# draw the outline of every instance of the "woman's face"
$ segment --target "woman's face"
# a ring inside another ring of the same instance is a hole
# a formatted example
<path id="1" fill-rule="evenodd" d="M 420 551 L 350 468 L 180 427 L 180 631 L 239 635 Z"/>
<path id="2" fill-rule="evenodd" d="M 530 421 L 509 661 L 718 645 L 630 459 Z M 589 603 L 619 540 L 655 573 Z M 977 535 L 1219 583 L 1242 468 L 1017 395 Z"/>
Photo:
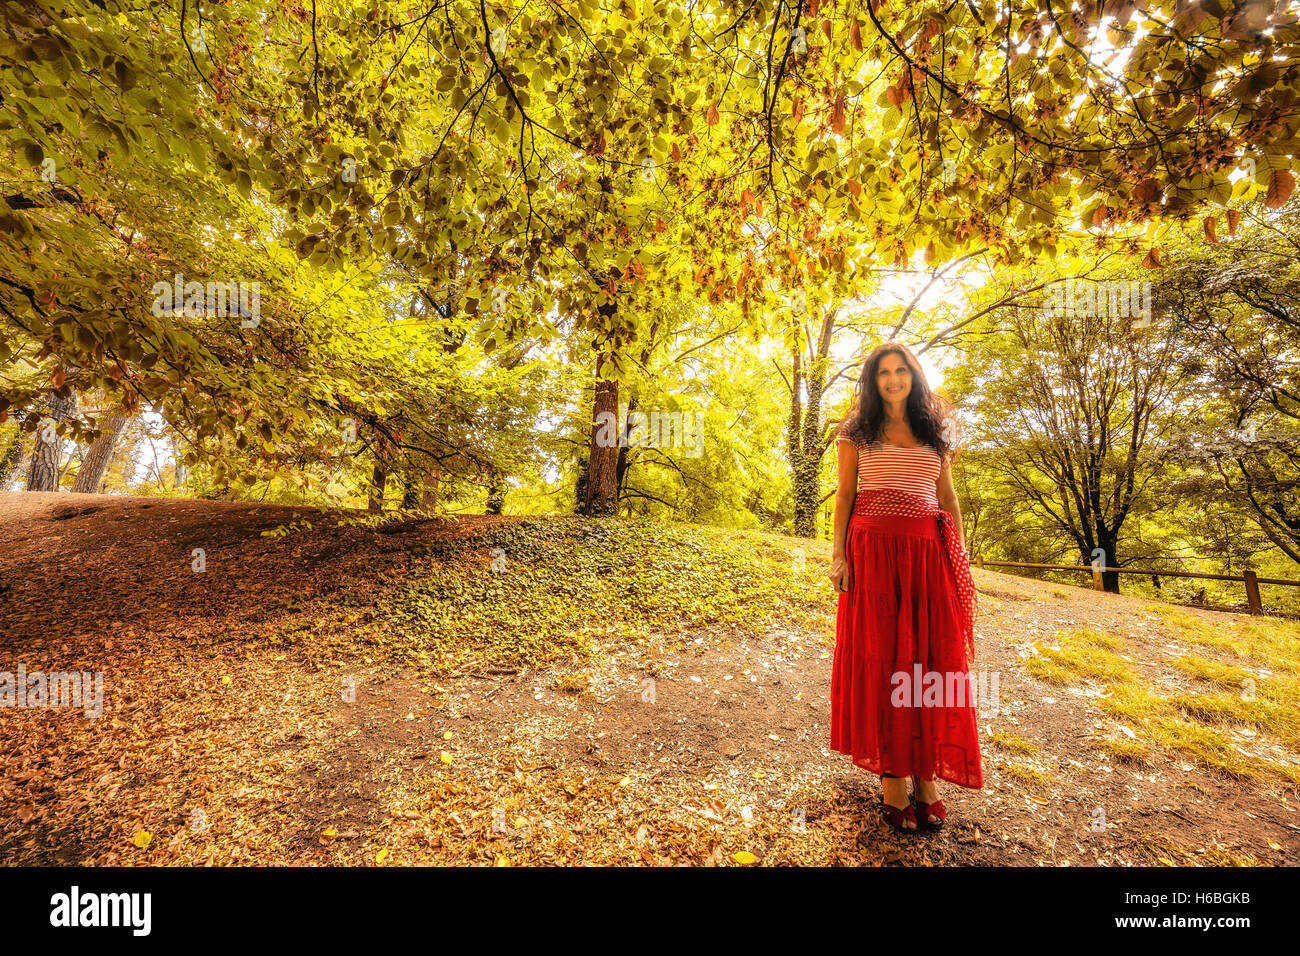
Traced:
<path id="1" fill-rule="evenodd" d="M 904 401 L 910 393 L 912 386 L 912 374 L 905 361 L 899 354 L 891 352 L 886 354 L 879 362 L 876 374 L 876 384 L 883 402 L 888 405 Z"/>

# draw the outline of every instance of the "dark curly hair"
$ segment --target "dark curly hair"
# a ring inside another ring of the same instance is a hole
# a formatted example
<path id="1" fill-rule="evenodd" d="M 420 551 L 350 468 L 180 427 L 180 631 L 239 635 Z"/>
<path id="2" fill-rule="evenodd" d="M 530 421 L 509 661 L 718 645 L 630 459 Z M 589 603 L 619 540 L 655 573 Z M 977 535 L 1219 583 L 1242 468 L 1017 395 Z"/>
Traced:
<path id="1" fill-rule="evenodd" d="M 871 443 L 881 440 L 885 415 L 885 407 L 876 384 L 877 369 L 885 355 L 897 354 L 909 368 L 912 378 L 912 387 L 906 399 L 905 412 L 912 433 L 919 442 L 935 449 L 941 457 L 946 457 L 952 449 L 950 441 L 945 436 L 945 422 L 950 417 L 948 404 L 932 392 L 917 359 L 907 347 L 890 341 L 876 347 L 867 357 L 857 384 L 857 398 L 845 418 L 845 434 L 856 442 Z"/>

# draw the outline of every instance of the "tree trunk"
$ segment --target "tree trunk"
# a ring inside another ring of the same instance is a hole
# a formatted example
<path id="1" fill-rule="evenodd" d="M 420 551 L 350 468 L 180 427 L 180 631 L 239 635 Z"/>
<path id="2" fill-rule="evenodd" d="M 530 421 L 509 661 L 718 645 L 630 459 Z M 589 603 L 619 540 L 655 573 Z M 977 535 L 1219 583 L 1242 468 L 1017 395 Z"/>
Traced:
<path id="1" fill-rule="evenodd" d="M 628 456 L 629 446 L 627 439 L 632 430 L 631 422 L 639 404 L 638 397 L 634 394 L 629 396 L 628 409 L 626 420 L 621 424 L 623 440 L 620 440 L 616 463 L 615 478 L 616 492 L 621 494 L 625 487 L 626 474 L 631 463 Z"/>
<path id="2" fill-rule="evenodd" d="M 574 487 L 574 514 L 583 514 L 586 500 L 586 485 L 588 473 L 588 458 L 585 448 L 579 458 Z"/>
<path id="3" fill-rule="evenodd" d="M 13 440 L 6 446 L 0 458 L 0 490 L 7 488 L 20 462 L 22 455 L 22 434 L 14 434 Z"/>
<path id="4" fill-rule="evenodd" d="M 440 494 L 442 476 L 441 465 L 436 463 L 429 468 L 421 498 L 421 509 L 427 512 L 437 512 Z"/>
<path id="5" fill-rule="evenodd" d="M 507 488 L 505 477 L 500 471 L 493 469 L 491 474 L 485 514 L 492 515 L 503 515 L 505 499 Z"/>
<path id="6" fill-rule="evenodd" d="M 822 320 L 815 353 L 804 364 L 804 347 L 801 337 L 797 335 L 792 353 L 791 412 L 788 424 L 788 438 L 794 506 L 794 536 L 816 538 L 818 512 L 821 506 L 820 475 L 826 444 L 822 436 L 821 408 L 828 365 L 828 357 L 839 307 L 827 309 Z"/>
<path id="7" fill-rule="evenodd" d="M 39 418 L 35 436 L 35 443 L 31 461 L 27 485 L 27 491 L 57 491 L 59 486 L 59 466 L 63 442 L 62 438 L 56 434 L 47 442 Z M 70 391 L 67 398 L 62 398 L 51 389 L 49 400 L 49 409 L 46 417 L 57 423 L 72 415 L 76 407 L 76 394 Z"/>
<path id="8" fill-rule="evenodd" d="M 377 462 L 374 467 L 372 475 L 372 486 L 367 509 L 371 512 L 379 512 L 383 511 L 384 496 L 388 475 L 382 464 Z"/>
<path id="9" fill-rule="evenodd" d="M 99 494 L 105 473 L 118 439 L 127 419 L 126 413 L 114 411 L 109 414 L 101 427 L 100 435 L 92 442 L 83 459 L 72 489 L 74 493 Z"/>
<path id="10" fill-rule="evenodd" d="M 403 478 L 403 486 L 404 490 L 401 505 L 402 510 L 416 510 L 420 505 L 421 500 L 420 487 L 420 479 L 416 476 L 407 473 Z"/>
<path id="11" fill-rule="evenodd" d="M 595 517 L 615 515 L 617 506 L 616 472 L 620 430 L 618 419 L 619 383 L 615 380 L 599 378 L 594 389 L 591 437 L 589 442 L 582 514 Z M 604 361 L 612 359 L 612 352 L 599 352 L 597 360 L 597 375 Z"/>
<path id="12" fill-rule="evenodd" d="M 812 538 L 816 536 L 816 518 L 821 503 L 820 475 L 824 450 L 821 434 L 821 408 L 827 364 L 827 351 L 834 313 L 830 313 L 824 324 L 819 351 L 803 377 L 807 393 L 803 416 L 801 475 L 797 470 L 795 490 L 795 536 Z"/>
<path id="13" fill-rule="evenodd" d="M 1096 530 L 1097 548 L 1101 549 L 1104 554 L 1102 576 L 1103 591 L 1120 595 L 1120 576 L 1116 570 L 1118 566 L 1116 553 L 1117 535 L 1099 526 Z M 1085 562 L 1090 564 L 1094 559 L 1093 554 L 1085 554 L 1084 558 Z"/>

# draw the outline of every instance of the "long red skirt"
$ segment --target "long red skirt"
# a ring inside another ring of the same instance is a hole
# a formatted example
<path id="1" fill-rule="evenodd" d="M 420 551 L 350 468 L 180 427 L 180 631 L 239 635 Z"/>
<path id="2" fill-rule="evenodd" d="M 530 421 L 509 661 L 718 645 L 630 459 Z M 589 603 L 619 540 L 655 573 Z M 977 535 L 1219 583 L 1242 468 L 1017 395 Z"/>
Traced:
<path id="1" fill-rule="evenodd" d="M 969 676 L 969 663 L 960 625 L 956 588 L 939 523 L 932 518 L 852 515 L 845 540 L 851 589 L 840 593 L 831 687 L 830 743 L 833 749 L 851 756 L 855 764 L 877 775 L 937 777 L 974 790 L 982 787 L 982 768 L 976 718 L 975 682 Z"/>

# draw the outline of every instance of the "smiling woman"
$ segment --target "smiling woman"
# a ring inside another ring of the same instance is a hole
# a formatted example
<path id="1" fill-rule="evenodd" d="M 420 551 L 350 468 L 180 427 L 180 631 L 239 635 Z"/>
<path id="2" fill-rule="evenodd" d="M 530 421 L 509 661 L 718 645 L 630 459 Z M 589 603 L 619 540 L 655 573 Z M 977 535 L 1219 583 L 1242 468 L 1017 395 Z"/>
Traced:
<path id="1" fill-rule="evenodd" d="M 890 342 L 868 355 L 859 383 L 859 399 L 842 424 L 837 442 L 839 471 L 831 578 L 840 595 L 831 691 L 831 746 L 882 779 L 882 808 L 891 825 L 905 831 L 942 826 L 946 812 L 936 790 L 935 775 L 972 789 L 982 788 L 982 770 L 968 664 L 973 655 L 974 591 L 962 538 L 961 517 L 949 470 L 946 416 L 911 352 Z M 918 674 L 938 675 L 940 694 L 897 694 Z M 904 778 L 912 775 L 915 787 L 910 803 Z"/>

